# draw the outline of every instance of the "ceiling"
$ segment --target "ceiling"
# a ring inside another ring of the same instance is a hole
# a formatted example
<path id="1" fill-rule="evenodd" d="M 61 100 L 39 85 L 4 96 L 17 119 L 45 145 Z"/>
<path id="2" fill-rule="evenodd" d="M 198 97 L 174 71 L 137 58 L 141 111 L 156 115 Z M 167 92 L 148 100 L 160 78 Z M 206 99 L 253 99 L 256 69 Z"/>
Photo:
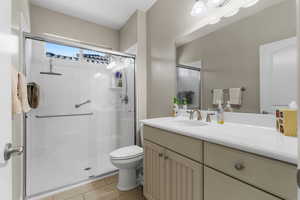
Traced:
<path id="1" fill-rule="evenodd" d="M 127 21 L 132 14 L 137 10 L 147 11 L 157 0 L 30 0 L 31 3 L 45 8 L 71 16 L 76 17 L 88 21 L 115 29 L 120 29 Z"/>

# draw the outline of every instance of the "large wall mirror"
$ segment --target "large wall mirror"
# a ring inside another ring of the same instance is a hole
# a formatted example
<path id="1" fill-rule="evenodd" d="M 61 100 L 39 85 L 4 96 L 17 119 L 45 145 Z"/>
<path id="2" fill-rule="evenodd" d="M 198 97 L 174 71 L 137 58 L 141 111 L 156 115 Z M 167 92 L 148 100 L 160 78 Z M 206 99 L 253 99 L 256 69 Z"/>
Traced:
<path id="1" fill-rule="evenodd" d="M 196 84 L 188 83 L 192 88 L 183 88 L 187 95 L 189 91 L 196 91 L 195 85 L 200 86 L 199 90 L 199 94 L 195 95 L 196 99 L 203 110 L 214 110 L 220 100 L 224 105 L 230 103 L 234 112 L 258 113 L 271 114 L 278 108 L 288 107 L 291 102 L 296 100 L 296 87 L 297 83 L 296 76 L 297 53 L 296 40 L 296 17 L 295 0 L 263 0 L 262 3 L 268 2 L 268 6 L 263 9 L 258 10 L 252 9 L 252 13 L 246 16 L 225 25 L 221 22 L 214 31 L 207 31 L 191 41 L 177 47 L 177 66 L 188 66 L 192 63 L 199 63 L 199 79 L 195 79 L 194 74 L 185 73 L 185 81 L 192 80 Z M 177 69 L 177 78 L 178 84 L 181 84 L 179 79 L 181 71 Z M 239 12 L 242 14 L 247 11 L 246 9 Z M 182 93 L 178 88 L 177 94 Z"/>

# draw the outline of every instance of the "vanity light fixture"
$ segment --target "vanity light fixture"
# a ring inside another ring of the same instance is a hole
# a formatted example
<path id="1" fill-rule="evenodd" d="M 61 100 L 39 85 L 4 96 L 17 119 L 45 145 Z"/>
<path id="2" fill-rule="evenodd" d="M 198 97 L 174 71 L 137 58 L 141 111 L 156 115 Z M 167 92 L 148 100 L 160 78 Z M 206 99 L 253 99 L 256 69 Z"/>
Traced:
<path id="1" fill-rule="evenodd" d="M 192 9 L 191 14 L 192 16 L 196 16 L 205 14 L 208 10 L 208 9 L 212 9 L 219 8 L 224 6 L 229 2 L 232 0 L 196 0 L 196 1 Z"/>
<path id="2" fill-rule="evenodd" d="M 196 0 L 196 1 L 193 7 L 191 12 L 191 16 L 196 16 L 204 14 L 207 10 L 207 6 L 205 4 L 202 0 Z"/>
<path id="3" fill-rule="evenodd" d="M 207 3 L 206 3 L 208 7 L 213 7 L 214 8 L 218 7 L 222 7 L 228 0 L 207 0 Z"/>
<path id="4" fill-rule="evenodd" d="M 191 14 L 193 16 L 205 15 L 208 16 L 209 12 L 225 6 L 229 3 L 234 2 L 233 0 L 196 0 L 196 1 L 192 9 Z M 243 1 L 241 7 L 246 8 L 253 6 L 259 2 L 259 0 L 241 0 Z M 240 8 L 236 8 L 231 10 L 223 16 L 227 18 L 235 15 L 239 12 Z M 209 20 L 208 24 L 214 24 L 218 23 L 221 19 L 221 17 L 212 17 L 211 20 Z"/>

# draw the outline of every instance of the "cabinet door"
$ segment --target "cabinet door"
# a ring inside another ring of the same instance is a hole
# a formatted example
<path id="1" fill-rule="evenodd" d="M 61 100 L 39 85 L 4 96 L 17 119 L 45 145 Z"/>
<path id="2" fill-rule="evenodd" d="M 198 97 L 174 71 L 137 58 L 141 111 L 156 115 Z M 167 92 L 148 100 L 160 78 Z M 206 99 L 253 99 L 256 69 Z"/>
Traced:
<path id="1" fill-rule="evenodd" d="M 253 187 L 223 174 L 212 169 L 205 167 L 204 170 L 204 200 L 218 200 L 220 199 L 225 200 L 280 200 L 280 199 Z"/>
<path id="2" fill-rule="evenodd" d="M 198 163 L 180 155 L 171 151 L 166 150 L 165 159 L 165 196 L 164 200 L 203 200 L 203 168 L 202 164 Z"/>
<path id="3" fill-rule="evenodd" d="M 144 141 L 144 195 L 147 199 L 148 200 L 164 200 L 164 172 L 165 168 L 164 163 L 164 157 L 165 149 L 157 145 L 147 141 Z"/>

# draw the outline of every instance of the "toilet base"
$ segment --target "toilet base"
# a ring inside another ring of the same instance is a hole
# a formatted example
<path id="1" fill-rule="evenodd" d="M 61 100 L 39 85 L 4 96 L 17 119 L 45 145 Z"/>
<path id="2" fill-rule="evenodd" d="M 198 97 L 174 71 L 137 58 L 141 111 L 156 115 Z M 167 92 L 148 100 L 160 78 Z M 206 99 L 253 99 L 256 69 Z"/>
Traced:
<path id="1" fill-rule="evenodd" d="M 136 169 L 134 168 L 132 169 L 119 169 L 119 174 L 117 188 L 121 191 L 126 191 L 131 190 L 137 187 L 138 186 L 137 182 L 136 173 Z"/>

